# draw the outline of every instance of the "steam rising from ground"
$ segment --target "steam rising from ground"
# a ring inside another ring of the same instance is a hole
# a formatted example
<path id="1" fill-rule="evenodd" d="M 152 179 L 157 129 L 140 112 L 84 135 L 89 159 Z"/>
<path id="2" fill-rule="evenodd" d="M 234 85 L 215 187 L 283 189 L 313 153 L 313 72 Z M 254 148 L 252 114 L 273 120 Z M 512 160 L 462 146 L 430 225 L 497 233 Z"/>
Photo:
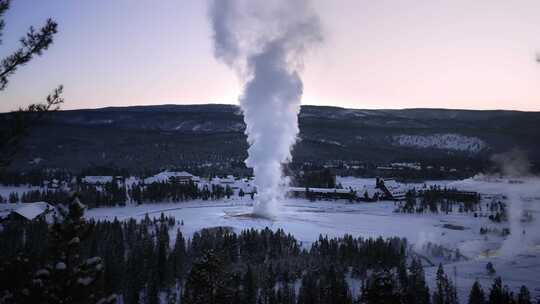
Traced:
<path id="1" fill-rule="evenodd" d="M 322 40 L 319 19 L 306 0 L 297 0 L 293 1 L 281 0 L 266 1 L 260 0 L 213 0 L 211 4 L 209 13 L 214 33 L 215 56 L 236 71 L 244 86 L 243 94 L 240 98 L 240 105 L 243 111 L 249 146 L 246 166 L 253 168 L 258 195 L 258 201 L 254 208 L 254 213 L 265 216 L 272 215 L 275 204 L 283 193 L 280 188 L 285 184 L 281 166 L 291 160 L 291 149 L 296 140 L 298 132 L 298 116 L 303 87 L 299 72 L 302 67 L 302 57 L 308 47 Z"/>
<path id="2" fill-rule="evenodd" d="M 503 176 L 510 177 L 524 177 L 531 176 L 531 171 L 530 173 L 531 165 L 527 153 L 519 149 L 514 149 L 509 152 L 493 155 L 491 159 L 495 164 L 498 168 Z"/>
<path id="3" fill-rule="evenodd" d="M 529 219 L 528 214 L 532 217 L 534 212 L 537 212 L 539 202 L 534 200 L 536 196 L 540 196 L 540 179 L 532 175 L 530 171 L 531 166 L 527 154 L 522 150 L 514 149 L 509 152 L 495 155 L 491 159 L 500 167 L 501 175 L 511 183 L 508 187 L 504 187 L 508 202 L 508 218 L 511 233 L 504 243 L 500 251 L 501 255 L 510 257 L 525 251 L 531 246 L 540 240 L 540 224 L 537 219 Z"/>
<path id="4" fill-rule="evenodd" d="M 531 166 L 526 153 L 520 150 L 515 149 L 508 152 L 499 154 L 493 156 L 492 160 L 496 166 L 496 170 L 500 174 L 485 175 L 479 174 L 472 179 L 461 182 L 461 186 L 470 186 L 470 190 L 477 190 L 481 192 L 498 193 L 502 194 L 506 196 L 508 222 L 510 230 L 510 234 L 505 240 L 499 251 L 500 255 L 506 257 L 512 257 L 518 254 L 527 252 L 533 246 L 540 244 L 540 178 L 533 175 L 530 171 Z"/>

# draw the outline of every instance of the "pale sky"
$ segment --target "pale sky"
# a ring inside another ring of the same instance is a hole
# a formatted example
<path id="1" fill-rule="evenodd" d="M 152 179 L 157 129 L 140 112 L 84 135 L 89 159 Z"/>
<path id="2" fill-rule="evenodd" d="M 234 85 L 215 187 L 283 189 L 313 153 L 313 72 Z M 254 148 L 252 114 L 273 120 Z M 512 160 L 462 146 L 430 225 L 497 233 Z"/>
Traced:
<path id="1" fill-rule="evenodd" d="M 303 104 L 326 105 L 354 108 L 443 108 L 540 110 L 540 63 L 535 62 L 535 53 L 540 50 L 540 1 L 536 0 L 392 0 L 314 0 L 314 6 L 322 20 L 325 41 L 305 57 Z M 210 27 L 207 16 L 207 2 L 203 0 L 47 0 L 13 0 L 12 9 L 8 11 L 0 55 L 4 56 L 14 49 L 18 40 L 30 25 L 40 26 L 48 16 L 59 22 L 59 32 L 52 47 L 40 57 L 23 67 L 12 77 L 6 90 L 0 93 L 0 111 L 7 111 L 32 102 L 41 101 L 58 83 L 65 86 L 65 109 L 157 104 L 236 103 L 242 89 L 234 72 L 214 58 Z"/>

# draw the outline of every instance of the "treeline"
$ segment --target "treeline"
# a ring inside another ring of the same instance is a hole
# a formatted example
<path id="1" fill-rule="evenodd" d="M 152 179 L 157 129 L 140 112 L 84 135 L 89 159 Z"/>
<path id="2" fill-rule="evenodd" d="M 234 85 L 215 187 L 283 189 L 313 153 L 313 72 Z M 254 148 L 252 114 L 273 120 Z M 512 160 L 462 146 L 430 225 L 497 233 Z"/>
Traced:
<path id="1" fill-rule="evenodd" d="M 228 185 L 224 186 L 216 185 L 205 186 L 201 188 L 193 182 L 191 181 L 187 183 L 172 183 L 160 182 L 148 184 L 140 184 L 132 185 L 128 191 L 128 193 L 132 201 L 138 203 L 151 203 L 167 201 L 179 202 L 197 199 L 208 200 L 214 200 L 231 197 L 234 193 L 232 188 Z M 239 194 L 242 196 L 243 192 Z"/>
<path id="2" fill-rule="evenodd" d="M 436 213 L 442 212 L 447 214 L 455 211 L 463 213 L 482 211 L 481 198 L 479 194 L 459 191 L 455 189 L 442 188 L 439 186 L 430 186 L 428 190 L 417 191 L 414 189 L 408 191 L 404 202 L 400 203 L 396 209 L 396 212 L 409 213 L 423 213 L 427 212 Z"/>
<path id="3" fill-rule="evenodd" d="M 84 237 L 80 239 L 79 251 L 69 251 L 85 261 L 90 257 L 100 257 L 102 275 L 94 280 L 93 294 L 114 295 L 123 303 L 184 303 L 294 304 L 359 303 L 416 303 L 451 304 L 458 303 L 456 288 L 440 265 L 437 272 L 435 288 L 431 292 L 427 285 L 422 264 L 416 259 L 408 256 L 406 240 L 397 238 L 385 239 L 371 239 L 355 238 L 349 235 L 339 238 L 321 237 L 307 249 L 291 235 L 281 230 L 273 231 L 269 229 L 257 230 L 251 229 L 236 233 L 226 228 L 203 229 L 187 241 L 181 232 L 182 223 L 173 218 L 162 216 L 158 219 L 146 218 L 140 221 L 89 222 Z M 25 299 L 24 290 L 33 295 L 35 286 L 29 289 L 30 273 L 39 273 L 44 264 L 50 263 L 51 249 L 71 248 L 74 239 L 70 229 L 65 229 L 66 237 L 58 237 L 44 221 L 28 222 L 11 221 L 3 224 L 0 238 L 0 299 Z M 469 299 L 470 304 L 503 303 L 532 303 L 529 291 L 525 286 L 515 295 L 497 278 L 488 293 L 477 283 L 472 287 Z M 358 284 L 360 294 L 353 296 L 351 284 Z M 59 245 L 58 239 L 67 240 Z"/>
<path id="4" fill-rule="evenodd" d="M 103 257 L 105 269 L 100 293 L 121 295 L 125 303 L 159 303 L 157 298 L 166 297 L 173 303 L 181 298 L 183 303 L 298 303 L 311 303 L 300 300 L 310 298 L 314 290 L 313 286 L 317 286 L 322 303 L 326 303 L 335 297 L 351 302 L 352 298 L 345 276 L 352 269 L 351 276 L 366 279 L 371 271 L 394 267 L 405 262 L 406 241 L 401 239 L 365 239 L 348 236 L 331 239 L 321 236 L 308 251 L 292 236 L 281 230 L 246 230 L 236 234 L 225 228 L 206 229 L 194 234 L 191 240 L 186 241 L 180 230 L 175 229 L 182 225 L 174 219 L 163 215 L 158 219 L 146 218 L 139 222 L 134 221 L 91 222 L 92 232 L 81 244 L 81 257 L 98 256 Z M 23 256 L 32 262 L 31 267 L 37 268 L 49 257 L 47 225 L 40 221 L 29 223 L 14 221 L 5 223 L 5 228 L 0 235 L 0 254 L 5 262 Z M 219 293 L 223 298 L 223 302 L 210 301 L 199 302 L 198 297 L 208 297 Z M 15 289 L 22 288 L 14 283 L 22 280 L 11 280 L 11 283 L 1 284 Z M 296 294 L 294 285 L 302 281 L 300 292 Z M 8 278 L 7 274 L 0 274 L 1 278 Z M 171 248 L 170 234 L 174 240 Z"/>
<path id="5" fill-rule="evenodd" d="M 73 178 L 73 174 L 66 170 L 55 170 L 38 169 L 34 170 L 30 170 L 25 172 L 20 172 L 4 170 L 0 172 L 0 184 L 14 186 L 26 185 L 35 186 L 43 186 L 43 181 L 51 181 L 55 179 L 61 181 L 69 181 Z"/>
<path id="6" fill-rule="evenodd" d="M 303 170 L 299 172 L 293 176 L 293 185 L 298 187 L 321 188 L 336 188 L 336 173 L 328 169 L 323 169 L 319 170 Z"/>
<path id="7" fill-rule="evenodd" d="M 214 200 L 231 197 L 234 193 L 230 186 L 212 185 L 199 188 L 194 182 L 184 183 L 170 183 L 160 182 L 148 184 L 135 184 L 128 188 L 116 182 L 110 182 L 100 185 L 78 184 L 77 192 L 81 202 L 90 207 L 98 207 L 124 205 L 128 203 L 134 203 L 138 204 L 147 203 L 156 203 L 165 201 L 180 202 L 198 199 L 207 200 Z M 14 203 L 21 202 L 25 203 L 41 201 L 45 201 L 54 204 L 68 204 L 71 198 L 71 194 L 69 190 L 63 189 L 48 189 L 44 190 L 30 190 L 21 194 L 14 192 L 5 197 L 0 196 L 0 203 Z M 254 193 L 246 193 L 240 190 L 238 194 L 240 197 L 247 196 L 254 197 Z"/>

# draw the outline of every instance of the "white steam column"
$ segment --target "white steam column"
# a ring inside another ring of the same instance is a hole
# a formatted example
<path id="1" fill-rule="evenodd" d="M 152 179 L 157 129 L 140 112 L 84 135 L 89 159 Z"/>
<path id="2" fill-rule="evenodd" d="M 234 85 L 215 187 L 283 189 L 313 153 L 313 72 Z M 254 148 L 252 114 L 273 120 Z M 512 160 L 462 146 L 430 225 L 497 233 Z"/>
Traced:
<path id="1" fill-rule="evenodd" d="M 282 164 L 291 161 L 291 150 L 296 141 L 299 130 L 298 122 L 303 86 L 299 73 L 301 69 L 303 56 L 308 48 L 322 40 L 319 19 L 307 1 L 301 0 L 290 1 L 286 0 L 215 0 L 211 2 L 209 14 L 214 35 L 215 56 L 233 69 L 238 75 L 244 87 L 243 93 L 239 100 L 244 116 L 249 146 L 246 165 L 253 169 L 258 194 L 253 213 L 262 216 L 273 216 L 276 204 L 285 192 L 281 188 L 285 183 L 282 172 Z"/>

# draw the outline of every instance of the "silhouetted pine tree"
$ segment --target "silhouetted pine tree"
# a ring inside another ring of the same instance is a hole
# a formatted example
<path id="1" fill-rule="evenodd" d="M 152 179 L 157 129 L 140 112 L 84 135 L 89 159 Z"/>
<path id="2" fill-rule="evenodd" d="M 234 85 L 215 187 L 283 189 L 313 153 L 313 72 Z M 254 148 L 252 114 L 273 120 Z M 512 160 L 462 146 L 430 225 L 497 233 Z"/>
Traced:
<path id="1" fill-rule="evenodd" d="M 532 304 L 531 300 L 531 296 L 529 291 L 527 287 L 525 286 L 521 286 L 520 290 L 517 296 L 517 303 L 520 304 Z"/>
<path id="2" fill-rule="evenodd" d="M 96 288 L 96 284 L 103 272 L 103 260 L 98 257 L 92 257 L 82 261 L 80 254 L 80 243 L 89 233 L 91 226 L 83 219 L 84 207 L 76 197 L 69 206 L 57 205 L 58 216 L 57 214 L 49 232 L 50 260 L 45 268 L 37 271 L 35 277 L 36 287 L 35 291 L 40 295 L 43 303 L 115 303 L 117 298 L 113 295 L 107 298 L 103 297 L 100 290 Z"/>
<path id="3" fill-rule="evenodd" d="M 396 303 L 400 303 L 400 297 L 398 284 L 393 273 L 389 271 L 379 271 L 381 272 L 376 272 L 368 279 L 367 283 L 363 288 L 362 293 L 359 300 L 359 303 L 368 304 L 375 304 Z"/>
<path id="4" fill-rule="evenodd" d="M 475 281 L 475 282 L 472 287 L 469 296 L 468 303 L 471 304 L 485 304 L 485 294 L 482 288 L 482 287 L 478 281 Z"/>
<path id="5" fill-rule="evenodd" d="M 309 271 L 302 276 L 302 282 L 299 290 L 298 299 L 298 304 L 315 304 L 319 303 L 317 295 L 318 291 L 317 288 L 317 284 L 315 276 Z"/>
<path id="6" fill-rule="evenodd" d="M 489 303 L 492 304 L 509 304 L 513 297 L 505 286 L 504 288 L 502 284 L 502 279 L 498 276 L 494 281 L 490 290 L 489 299 Z"/>
<path id="7" fill-rule="evenodd" d="M 255 304 L 257 300 L 257 291 L 258 291 L 256 279 L 255 275 L 251 266 L 248 264 L 246 273 L 245 274 L 242 281 L 243 293 L 242 299 L 242 303 L 247 304 Z"/>
<path id="8" fill-rule="evenodd" d="M 184 270 L 186 262 L 186 249 L 185 240 L 180 230 L 178 228 L 177 232 L 174 247 L 171 253 L 170 261 L 171 261 L 174 278 L 181 281 L 184 277 Z"/>
<path id="9" fill-rule="evenodd" d="M 225 281 L 225 275 L 222 264 L 217 255 L 211 251 L 207 251 L 202 254 L 200 259 L 194 263 L 192 268 L 187 278 L 182 299 L 182 304 L 209 304 L 228 303 L 227 300 L 229 296 Z"/>
<path id="10" fill-rule="evenodd" d="M 426 285 L 424 269 L 420 261 L 416 259 L 413 259 L 410 266 L 409 271 L 406 287 L 404 291 L 404 303 L 411 304 L 430 304 L 430 294 L 428 286 Z"/>
<path id="11" fill-rule="evenodd" d="M 442 265 L 441 263 L 437 271 L 436 280 L 436 288 L 433 294 L 433 304 L 454 304 L 458 303 L 456 292 L 452 282 L 451 281 L 444 272 Z"/>

